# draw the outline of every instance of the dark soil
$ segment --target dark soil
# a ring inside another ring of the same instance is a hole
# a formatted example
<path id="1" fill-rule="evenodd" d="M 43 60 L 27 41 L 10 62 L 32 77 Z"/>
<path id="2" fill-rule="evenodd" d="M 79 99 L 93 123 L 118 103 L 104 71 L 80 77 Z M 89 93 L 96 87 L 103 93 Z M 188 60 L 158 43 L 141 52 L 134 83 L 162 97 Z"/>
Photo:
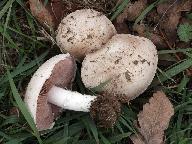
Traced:
<path id="1" fill-rule="evenodd" d="M 121 111 L 121 104 L 114 95 L 111 95 L 103 94 L 98 96 L 97 100 L 92 103 L 90 110 L 91 117 L 93 118 L 99 127 L 109 128 L 113 127 L 117 120 L 120 115 Z"/>

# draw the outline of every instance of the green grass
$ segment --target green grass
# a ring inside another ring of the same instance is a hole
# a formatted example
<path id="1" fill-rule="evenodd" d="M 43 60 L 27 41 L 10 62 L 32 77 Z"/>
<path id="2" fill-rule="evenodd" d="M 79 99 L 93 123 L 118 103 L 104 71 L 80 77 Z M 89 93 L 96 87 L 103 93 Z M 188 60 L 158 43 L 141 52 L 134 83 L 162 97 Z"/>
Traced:
<path id="1" fill-rule="evenodd" d="M 60 118 L 56 122 L 56 124 L 53 129 L 48 130 L 41 136 L 37 131 L 35 125 L 22 100 L 26 86 L 31 76 L 40 65 L 47 59 L 54 55 L 60 53 L 56 46 L 54 46 L 47 42 L 37 41 L 37 36 L 41 36 L 40 31 L 41 27 L 38 23 L 32 16 L 25 6 L 24 0 L 1 0 L 0 3 L 0 56 L 0 64 L 5 68 L 5 73 L 0 75 L 0 143 L 12 144 L 29 143 L 62 144 L 95 144 L 99 143 L 104 144 L 124 144 L 128 143 L 130 134 L 131 135 L 137 132 L 133 122 L 137 119 L 137 114 L 140 109 L 138 103 L 141 107 L 143 103 L 147 102 L 149 97 L 154 89 L 162 89 L 167 95 L 174 105 L 175 113 L 174 117 L 171 120 L 169 127 L 166 131 L 166 143 L 171 144 L 188 144 L 192 143 L 192 96 L 191 89 L 189 89 L 189 83 L 191 83 L 191 78 L 186 75 L 185 70 L 192 66 L 192 48 L 169 50 L 162 50 L 158 52 L 159 56 L 167 55 L 172 57 L 173 59 L 176 52 L 181 52 L 187 56 L 184 60 L 175 62 L 174 64 L 169 67 L 160 67 L 154 80 L 149 89 L 141 96 L 135 100 L 129 105 L 123 105 L 121 116 L 113 129 L 106 129 L 98 128 L 87 113 L 68 111 L 64 112 Z M 136 19 L 135 23 L 137 23 L 143 19 L 150 10 L 154 8 L 161 1 L 157 1 L 143 11 L 143 13 Z M 129 1 L 126 0 L 114 10 L 111 19 L 114 19 L 123 9 Z M 86 93 L 86 90 L 81 82 L 79 73 L 77 73 L 77 77 L 75 83 L 82 93 Z M 20 116 L 12 115 L 10 113 L 10 108 L 17 107 L 20 111 Z M 13 51 L 16 57 L 16 61 L 12 61 L 13 56 L 9 53 Z"/>

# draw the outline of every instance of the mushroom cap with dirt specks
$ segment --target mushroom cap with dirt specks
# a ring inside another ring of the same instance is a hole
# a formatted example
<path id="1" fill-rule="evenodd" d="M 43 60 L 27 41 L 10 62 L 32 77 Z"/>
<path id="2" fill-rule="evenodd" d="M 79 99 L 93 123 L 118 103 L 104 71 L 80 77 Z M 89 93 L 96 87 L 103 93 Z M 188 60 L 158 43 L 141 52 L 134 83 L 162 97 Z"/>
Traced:
<path id="1" fill-rule="evenodd" d="M 25 100 L 24 98 L 27 107 L 32 116 L 37 127 L 38 131 L 45 130 L 51 128 L 54 124 L 54 120 L 59 114 L 61 110 L 60 108 L 52 104 L 48 103 L 47 98 L 48 100 L 47 92 L 55 85 L 64 88 L 71 88 L 71 85 L 74 78 L 76 69 L 76 65 L 74 59 L 68 54 L 61 54 L 53 57 L 40 66 L 38 70 L 35 72 L 28 85 L 25 95 Z"/>
<path id="2" fill-rule="evenodd" d="M 155 45 L 149 40 L 147 38 L 135 36 L 128 34 L 117 34 L 111 38 L 102 49 L 97 51 L 98 52 L 87 54 L 82 64 L 81 76 L 85 87 L 89 88 L 93 88 L 100 85 L 100 84 L 105 83 L 105 84 L 101 90 L 110 94 L 116 94 L 122 102 L 126 102 L 136 97 L 145 91 L 152 81 L 154 76 L 156 72 L 158 59 L 157 52 Z"/>
<path id="3" fill-rule="evenodd" d="M 110 20 L 103 14 L 94 10 L 90 9 L 81 9 L 83 10 L 78 10 L 67 15 L 61 22 L 58 28 L 57 33 L 56 40 L 62 52 L 68 52 L 72 55 L 80 60 L 83 59 L 86 54 L 97 50 L 101 48 L 112 36 L 116 34 L 116 31 L 114 26 Z"/>

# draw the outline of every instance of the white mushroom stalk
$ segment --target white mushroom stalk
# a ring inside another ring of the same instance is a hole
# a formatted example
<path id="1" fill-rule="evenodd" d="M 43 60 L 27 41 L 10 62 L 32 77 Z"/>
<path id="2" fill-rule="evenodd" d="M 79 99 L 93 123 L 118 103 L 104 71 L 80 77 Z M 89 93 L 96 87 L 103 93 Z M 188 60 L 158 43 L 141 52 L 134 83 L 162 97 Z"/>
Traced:
<path id="1" fill-rule="evenodd" d="M 90 110 L 91 104 L 95 99 L 96 101 L 97 96 L 86 95 L 80 94 L 82 93 L 75 92 L 58 87 L 54 86 L 53 86 L 48 93 L 48 102 L 49 102 L 62 108 L 65 109 L 77 111 L 89 112 Z"/>
<path id="2" fill-rule="evenodd" d="M 75 76 L 76 70 L 76 64 L 74 58 L 67 54 L 61 54 L 53 57 L 40 66 L 38 70 L 34 74 L 29 83 L 25 95 L 25 102 L 27 107 L 33 118 L 38 130 L 40 131 L 50 129 L 54 126 L 54 121 L 60 114 L 62 109 L 65 109 L 77 111 L 90 112 L 91 116 L 97 120 L 99 124 L 105 127 L 113 127 L 118 117 L 121 110 L 121 105 L 116 98 L 104 95 L 94 96 L 88 95 L 84 95 L 77 92 L 71 92 L 71 86 Z"/>
<path id="3" fill-rule="evenodd" d="M 88 112 L 92 102 L 96 99 L 96 96 L 85 95 L 75 92 L 70 91 L 72 83 L 74 79 L 76 71 L 76 64 L 74 59 L 68 54 L 61 54 L 53 57 L 40 66 L 38 70 L 34 74 L 30 81 L 26 90 L 25 97 L 25 101 L 26 105 L 34 120 L 39 131 L 49 129 L 54 125 L 54 121 L 59 115 L 62 109 L 67 109 L 71 110 Z"/>

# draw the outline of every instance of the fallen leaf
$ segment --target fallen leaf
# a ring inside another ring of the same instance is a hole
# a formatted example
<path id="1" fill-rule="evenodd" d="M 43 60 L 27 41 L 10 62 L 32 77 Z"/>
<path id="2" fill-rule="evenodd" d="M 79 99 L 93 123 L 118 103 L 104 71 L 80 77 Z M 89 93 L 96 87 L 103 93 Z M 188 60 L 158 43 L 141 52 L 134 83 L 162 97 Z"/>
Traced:
<path id="1" fill-rule="evenodd" d="M 86 2 L 83 0 L 78 1 L 76 0 L 72 0 L 68 1 L 64 0 L 48 0 L 46 5 L 44 4 L 45 0 L 29 0 L 30 8 L 31 11 L 35 18 L 44 26 L 50 28 L 50 27 L 56 30 L 59 24 L 63 18 L 64 17 L 70 13 L 75 11 L 76 10 L 85 8 L 89 8 L 94 9 L 98 11 L 100 11 L 104 13 L 107 13 L 114 7 L 115 3 L 116 0 L 105 1 L 99 0 L 100 1 L 90 0 Z"/>
<path id="2" fill-rule="evenodd" d="M 192 1 L 190 0 L 184 0 L 180 1 L 174 0 L 170 0 L 166 2 L 158 5 L 157 8 L 157 13 L 159 14 L 161 18 L 160 17 L 158 24 L 159 22 L 160 28 L 162 28 L 164 30 L 169 40 L 172 44 L 173 45 L 176 39 L 176 30 L 180 20 L 181 16 L 181 12 L 186 12 L 191 10 L 192 8 Z"/>
<path id="3" fill-rule="evenodd" d="M 134 144 L 145 144 L 144 140 L 142 139 L 140 135 L 133 135 L 132 134 L 131 139 Z"/>
<path id="4" fill-rule="evenodd" d="M 129 34 L 130 33 L 127 23 L 125 21 L 121 23 L 117 23 L 116 19 L 113 23 L 113 25 L 114 25 L 116 29 L 118 34 Z"/>
<path id="5" fill-rule="evenodd" d="M 152 10 L 151 10 L 150 14 L 149 12 L 146 18 L 149 23 L 153 23 L 157 24 L 159 22 L 160 18 L 159 14 L 157 13 L 156 9 Z"/>
<path id="6" fill-rule="evenodd" d="M 192 20 L 184 17 L 182 17 L 181 21 L 180 19 L 180 24 L 184 24 L 189 23 L 191 26 L 192 24 Z"/>
<path id="7" fill-rule="evenodd" d="M 190 0 L 183 0 L 180 5 L 179 7 L 178 5 L 177 12 L 183 11 L 184 12 L 188 12 L 192 10 L 192 1 Z"/>
<path id="8" fill-rule="evenodd" d="M 185 42 L 179 41 L 177 44 L 177 48 L 181 48 L 185 49 L 190 47 L 190 42 Z M 186 58 L 183 56 L 185 54 L 182 53 L 182 56 L 180 58 L 182 59 Z M 178 54 L 180 54 L 179 52 Z"/>
<path id="9" fill-rule="evenodd" d="M 53 17 L 40 0 L 29 0 L 30 8 L 31 11 L 34 17 L 36 17 L 39 22 L 44 25 L 48 27 L 53 28 L 55 26 L 54 19 Z"/>
<path id="10" fill-rule="evenodd" d="M 130 138 L 133 140 L 134 144 L 163 144 L 164 142 L 164 138 L 163 140 L 164 134 L 164 129 L 165 131 L 168 127 L 171 116 L 173 116 L 174 112 L 174 111 L 173 107 L 171 103 L 164 93 L 160 91 L 159 91 L 155 93 L 151 99 L 150 97 L 149 103 L 145 104 L 143 107 L 143 111 L 142 111 L 138 114 L 138 118 L 139 126 L 138 130 L 140 133 L 138 136 L 134 135 Z"/>
<path id="11" fill-rule="evenodd" d="M 148 0 L 140 0 L 136 1 L 133 3 L 130 2 L 124 10 L 122 14 L 120 14 L 117 18 L 117 23 L 121 23 L 126 20 L 130 21 L 134 21 L 146 7 L 147 1 Z"/>
<path id="12" fill-rule="evenodd" d="M 133 30 L 137 32 L 139 35 L 140 36 L 141 36 L 145 37 L 149 39 L 155 44 L 158 49 L 163 49 L 167 47 L 166 43 L 165 42 L 161 36 L 160 35 L 158 29 L 155 30 L 149 27 L 148 26 L 141 23 L 142 24 L 138 24 L 134 25 Z"/>

